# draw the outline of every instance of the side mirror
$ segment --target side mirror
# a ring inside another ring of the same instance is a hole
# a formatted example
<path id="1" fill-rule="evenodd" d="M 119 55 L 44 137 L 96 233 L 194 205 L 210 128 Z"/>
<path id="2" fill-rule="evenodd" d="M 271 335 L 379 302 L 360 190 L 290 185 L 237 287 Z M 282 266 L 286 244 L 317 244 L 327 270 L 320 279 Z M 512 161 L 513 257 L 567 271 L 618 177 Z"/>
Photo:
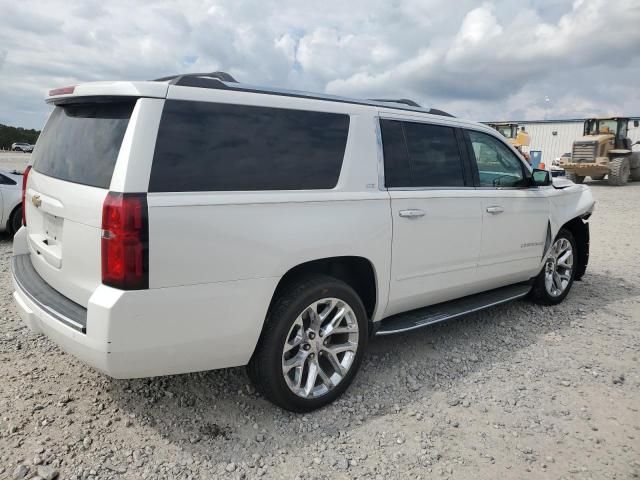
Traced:
<path id="1" fill-rule="evenodd" d="M 552 184 L 551 176 L 549 171 L 540 169 L 534 169 L 532 176 L 532 182 L 534 186 L 548 186 Z"/>

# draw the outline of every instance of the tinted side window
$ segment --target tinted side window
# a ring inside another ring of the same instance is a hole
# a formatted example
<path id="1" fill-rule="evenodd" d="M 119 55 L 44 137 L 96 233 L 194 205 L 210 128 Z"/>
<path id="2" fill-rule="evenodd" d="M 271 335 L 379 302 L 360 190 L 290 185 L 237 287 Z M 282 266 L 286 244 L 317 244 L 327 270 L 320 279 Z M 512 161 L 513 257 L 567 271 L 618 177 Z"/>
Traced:
<path id="1" fill-rule="evenodd" d="M 382 136 L 384 160 L 385 184 L 386 188 L 401 187 L 405 187 L 411 185 L 409 166 L 409 159 L 403 131 L 402 122 L 390 120 L 381 120 L 380 123 Z"/>
<path id="2" fill-rule="evenodd" d="M 479 179 L 481 187 L 518 187 L 526 185 L 522 162 L 504 143 L 490 135 L 474 131 L 468 131 L 476 162 L 478 166 Z"/>
<path id="3" fill-rule="evenodd" d="M 434 125 L 408 122 L 403 122 L 409 155 L 412 180 L 412 186 L 419 187 L 457 187 L 465 185 L 462 161 L 454 128 Z"/>
<path id="4" fill-rule="evenodd" d="M 250 106 L 169 100 L 165 104 L 158 134 L 150 180 L 149 191 L 158 192 L 331 189 L 337 184 L 345 151 L 349 125 L 349 115 Z"/>
<path id="5" fill-rule="evenodd" d="M 16 185 L 17 183 L 17 182 L 10 178 L 4 175 L 0 174 L 0 184 L 9 185 Z"/>

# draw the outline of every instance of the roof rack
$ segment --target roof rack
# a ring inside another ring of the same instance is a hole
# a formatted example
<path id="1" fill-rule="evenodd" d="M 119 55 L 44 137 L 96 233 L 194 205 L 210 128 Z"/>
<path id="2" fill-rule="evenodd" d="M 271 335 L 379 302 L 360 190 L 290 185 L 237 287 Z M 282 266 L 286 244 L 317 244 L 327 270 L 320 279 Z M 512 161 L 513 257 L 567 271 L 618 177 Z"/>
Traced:
<path id="1" fill-rule="evenodd" d="M 227 82 L 238 83 L 237 80 L 228 73 L 219 71 L 207 73 L 197 73 L 181 74 L 159 78 L 153 81 L 169 81 L 169 83 L 175 85 L 194 86 L 196 85 L 184 85 L 182 82 L 186 80 L 188 84 L 188 80 L 193 79 L 201 78 L 213 80 L 218 80 L 222 82 Z"/>
<path id="2" fill-rule="evenodd" d="M 377 99 L 363 100 L 324 94 L 257 86 L 238 83 L 229 73 L 217 71 L 209 73 L 201 73 L 181 74 L 159 78 L 153 81 L 167 81 L 172 85 L 214 89 L 221 89 L 264 94 L 330 101 L 344 103 L 390 108 L 400 110 L 417 111 L 434 115 L 453 117 L 453 115 L 438 109 L 424 108 L 412 100 L 406 99 L 393 100 Z M 396 105 L 389 105 L 391 103 Z"/>
<path id="3" fill-rule="evenodd" d="M 408 99 L 370 99 L 371 101 L 387 103 L 397 103 L 407 105 L 414 107 L 422 108 L 418 103 L 412 100 Z"/>

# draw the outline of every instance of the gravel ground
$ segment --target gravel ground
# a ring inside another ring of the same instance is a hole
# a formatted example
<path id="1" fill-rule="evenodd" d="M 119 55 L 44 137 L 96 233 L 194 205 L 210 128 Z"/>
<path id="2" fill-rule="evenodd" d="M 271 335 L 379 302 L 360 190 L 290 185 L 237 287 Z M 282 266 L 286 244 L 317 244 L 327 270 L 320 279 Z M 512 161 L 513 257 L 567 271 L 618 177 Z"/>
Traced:
<path id="1" fill-rule="evenodd" d="M 0 241 L 0 478 L 70 478 L 81 479 L 197 478 L 402 479 L 417 478 L 486 479 L 509 478 L 626 479 L 640 476 L 640 215 L 628 213 L 640 204 L 640 182 L 619 188 L 592 183 L 599 204 L 592 220 L 592 257 L 585 280 L 576 284 L 565 303 L 544 309 L 523 300 L 409 334 L 374 339 L 353 387 L 338 402 L 320 411 L 304 415 L 285 413 L 261 398 L 250 385 L 243 368 L 167 377 L 126 381 L 110 379 L 81 364 L 44 337 L 31 334 L 21 322 L 12 303 L 9 263 L 12 242 L 5 235 Z"/>

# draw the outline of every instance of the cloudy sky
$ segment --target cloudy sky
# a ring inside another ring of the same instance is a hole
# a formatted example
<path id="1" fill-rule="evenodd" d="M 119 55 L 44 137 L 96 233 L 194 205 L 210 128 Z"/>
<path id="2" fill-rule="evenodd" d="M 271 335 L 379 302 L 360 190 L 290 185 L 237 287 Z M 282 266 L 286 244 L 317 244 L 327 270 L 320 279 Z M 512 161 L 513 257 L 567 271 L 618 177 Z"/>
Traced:
<path id="1" fill-rule="evenodd" d="M 70 0 L 0 0 L 0 123 L 40 129 L 49 111 L 42 98 L 49 88 L 88 81 L 119 79 L 150 79 L 181 72 L 227 71 L 242 82 L 361 97 L 404 97 L 477 120 L 568 118 L 609 114 L 640 115 L 640 0 L 498 0 L 488 1 L 444 0 L 149 0 L 140 1 Z"/>

